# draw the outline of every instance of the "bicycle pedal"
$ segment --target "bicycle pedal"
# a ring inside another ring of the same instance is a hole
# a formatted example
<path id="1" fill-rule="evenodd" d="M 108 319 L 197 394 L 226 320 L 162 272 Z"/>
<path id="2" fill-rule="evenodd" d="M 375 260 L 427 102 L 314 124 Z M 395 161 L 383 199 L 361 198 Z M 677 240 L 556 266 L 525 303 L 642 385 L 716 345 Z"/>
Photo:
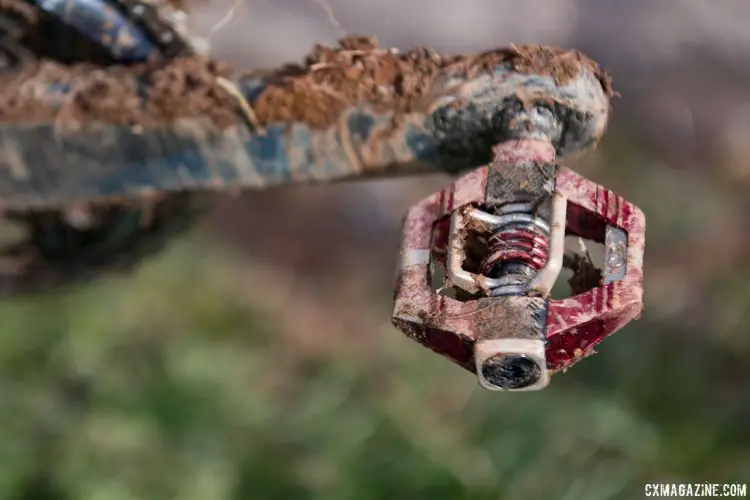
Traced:
<path id="1" fill-rule="evenodd" d="M 567 369 L 592 352 L 595 345 L 640 315 L 642 308 L 643 257 L 645 238 L 645 216 L 640 209 L 613 192 L 556 163 L 555 149 L 549 141 L 515 140 L 495 146 L 493 162 L 470 173 L 413 206 L 405 217 L 392 323 L 411 338 L 476 374 L 481 386 L 490 390 L 526 391 L 546 388 L 553 373 Z M 588 277 L 588 286 L 563 299 L 551 299 L 550 293 L 565 263 L 565 236 L 583 238 L 604 244 L 604 266 Z"/>

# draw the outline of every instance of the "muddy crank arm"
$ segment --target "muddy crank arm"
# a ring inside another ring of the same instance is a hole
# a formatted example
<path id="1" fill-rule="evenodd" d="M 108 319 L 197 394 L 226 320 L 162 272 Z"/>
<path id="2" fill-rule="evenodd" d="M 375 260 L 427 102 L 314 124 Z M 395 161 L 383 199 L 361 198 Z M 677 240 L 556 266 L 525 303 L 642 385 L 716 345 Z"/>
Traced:
<path id="1" fill-rule="evenodd" d="M 444 57 L 421 48 L 401 54 L 375 47 L 369 40 L 359 40 L 359 46 L 317 50 L 303 65 L 269 72 L 235 72 L 198 56 L 97 71 L 89 67 L 66 67 L 50 62 L 33 63 L 0 76 L 3 95 L 0 105 L 0 201 L 7 210 L 26 211 L 84 202 L 137 197 L 147 194 L 236 188 L 263 189 L 281 184 L 327 182 L 360 177 L 404 175 L 428 171 L 463 172 L 489 162 L 492 145 L 512 137 L 548 137 L 561 155 L 595 144 L 606 127 L 610 93 L 607 78 L 594 63 L 577 52 L 528 45 L 479 54 Z"/>

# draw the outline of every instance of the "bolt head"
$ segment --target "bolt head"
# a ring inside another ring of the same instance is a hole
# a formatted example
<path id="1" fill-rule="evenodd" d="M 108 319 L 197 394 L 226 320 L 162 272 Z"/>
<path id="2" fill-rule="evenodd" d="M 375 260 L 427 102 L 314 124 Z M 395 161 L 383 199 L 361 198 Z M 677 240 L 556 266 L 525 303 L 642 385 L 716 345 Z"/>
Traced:
<path id="1" fill-rule="evenodd" d="M 621 267 L 625 262 L 626 258 L 626 254 L 624 246 L 620 243 L 610 245 L 607 260 L 607 265 L 611 268 L 615 269 Z"/>
<path id="2" fill-rule="evenodd" d="M 507 390 L 514 390 L 528 387 L 538 382 L 542 375 L 542 369 L 535 360 L 530 357 L 519 354 L 501 354 L 487 359 L 482 366 L 481 370 L 482 374 L 486 381 L 497 387 Z"/>

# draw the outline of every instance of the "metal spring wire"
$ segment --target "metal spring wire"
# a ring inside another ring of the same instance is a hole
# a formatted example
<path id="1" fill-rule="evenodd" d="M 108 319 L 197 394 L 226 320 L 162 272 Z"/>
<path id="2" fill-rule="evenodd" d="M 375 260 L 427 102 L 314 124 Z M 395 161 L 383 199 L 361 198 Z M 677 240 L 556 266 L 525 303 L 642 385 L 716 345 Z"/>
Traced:
<path id="1" fill-rule="evenodd" d="M 533 215 L 533 205 L 525 203 L 512 203 L 501 207 L 498 215 L 483 213 L 482 216 L 490 225 L 492 233 L 488 240 L 488 253 L 480 265 L 480 273 L 488 277 L 495 270 L 499 277 L 492 277 L 491 296 L 518 295 L 528 292 L 528 285 L 533 277 L 519 271 L 525 268 L 537 273 L 548 261 L 550 227 L 542 218 Z"/>

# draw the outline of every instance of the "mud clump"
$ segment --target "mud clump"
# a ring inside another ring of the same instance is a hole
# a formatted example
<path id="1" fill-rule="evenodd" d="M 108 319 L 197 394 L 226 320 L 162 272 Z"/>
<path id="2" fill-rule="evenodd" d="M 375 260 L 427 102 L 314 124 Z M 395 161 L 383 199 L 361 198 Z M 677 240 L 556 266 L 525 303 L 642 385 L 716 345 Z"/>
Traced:
<path id="1" fill-rule="evenodd" d="M 442 56 L 427 48 L 416 48 L 404 53 L 391 49 L 378 48 L 375 37 L 350 36 L 341 40 L 338 49 L 318 44 L 302 64 L 287 65 L 277 70 L 235 73 L 229 65 L 199 56 L 127 66 L 62 65 L 49 62 L 35 63 L 0 79 L 3 92 L 0 96 L 0 120 L 7 122 L 53 122 L 57 124 L 97 121 L 123 125 L 167 125 L 178 118 L 208 118 L 221 129 L 241 121 L 242 98 L 229 92 L 223 83 L 249 77 L 262 76 L 267 84 L 252 104 L 253 118 L 261 126 L 274 122 L 301 121 L 314 128 L 325 128 L 334 123 L 345 109 L 363 102 L 388 111 L 409 112 L 430 105 L 430 93 L 438 76 L 471 78 L 505 63 L 516 71 L 552 76 L 561 86 L 578 76 L 581 66 L 599 76 L 606 93 L 612 94 L 608 78 L 595 63 L 578 52 L 540 46 L 513 46 L 476 55 L 454 55 Z M 53 95 L 61 88 L 73 89 L 64 95 Z"/>
<path id="2" fill-rule="evenodd" d="M 506 51 L 510 52 L 507 61 L 513 70 L 523 73 L 533 73 L 545 76 L 552 76 L 558 85 L 564 85 L 578 76 L 580 66 L 590 71 L 596 76 L 608 97 L 614 96 L 614 92 L 610 75 L 601 69 L 597 63 L 579 51 L 539 45 L 513 45 Z"/>
<path id="3" fill-rule="evenodd" d="M 488 72 L 505 63 L 515 71 L 550 76 L 560 85 L 564 85 L 577 77 L 581 68 L 591 71 L 597 76 L 608 96 L 613 95 L 609 76 L 593 61 L 578 51 L 535 45 L 524 45 L 495 50 L 476 55 L 441 55 L 427 48 L 416 48 L 402 54 L 395 50 L 378 48 L 377 40 L 373 37 L 351 36 L 341 39 L 339 49 L 318 44 L 302 65 L 290 65 L 269 76 L 270 83 L 253 104 L 255 111 L 262 122 L 297 120 L 305 122 L 315 127 L 324 127 L 333 123 L 345 108 L 360 102 L 368 102 L 377 108 L 407 112 L 419 107 L 438 75 L 460 75 L 470 78 L 482 72 Z"/>
<path id="4" fill-rule="evenodd" d="M 146 112 L 157 117 L 157 121 L 167 120 L 176 113 L 181 117 L 208 116 L 220 127 L 232 125 L 238 121 L 236 100 L 217 84 L 217 78 L 229 78 L 233 69 L 227 64 L 208 60 L 199 57 L 183 60 L 181 64 L 174 65 L 170 64 L 159 70 L 149 74 L 148 95 Z"/>
<path id="5" fill-rule="evenodd" d="M 341 47 L 336 49 L 318 44 L 302 65 L 290 65 L 270 76 L 268 85 L 252 105 L 262 123 L 295 120 L 303 121 L 314 127 L 326 127 L 335 121 L 343 110 L 356 103 L 368 102 L 377 107 L 397 111 L 407 111 L 415 107 L 419 99 L 426 95 L 441 68 L 442 61 L 439 55 L 427 49 L 416 49 L 400 56 L 395 50 L 378 48 L 375 38 L 359 37 L 348 37 L 341 40 Z"/>
<path id="6" fill-rule="evenodd" d="M 230 66 L 197 56 L 165 62 L 156 62 L 128 67 L 115 66 L 104 68 L 91 65 L 64 66 L 53 62 L 44 62 L 29 66 L 10 76 L 0 79 L 3 92 L 0 96 L 0 121 L 11 122 L 82 123 L 96 121 L 119 125 L 144 126 L 169 123 L 181 118 L 206 117 L 221 128 L 235 124 L 238 120 L 236 99 L 217 83 L 217 79 L 229 77 L 232 71 Z M 67 86 L 72 90 L 63 97 L 54 95 L 53 88 Z M 39 97 L 49 93 L 47 98 Z"/>

